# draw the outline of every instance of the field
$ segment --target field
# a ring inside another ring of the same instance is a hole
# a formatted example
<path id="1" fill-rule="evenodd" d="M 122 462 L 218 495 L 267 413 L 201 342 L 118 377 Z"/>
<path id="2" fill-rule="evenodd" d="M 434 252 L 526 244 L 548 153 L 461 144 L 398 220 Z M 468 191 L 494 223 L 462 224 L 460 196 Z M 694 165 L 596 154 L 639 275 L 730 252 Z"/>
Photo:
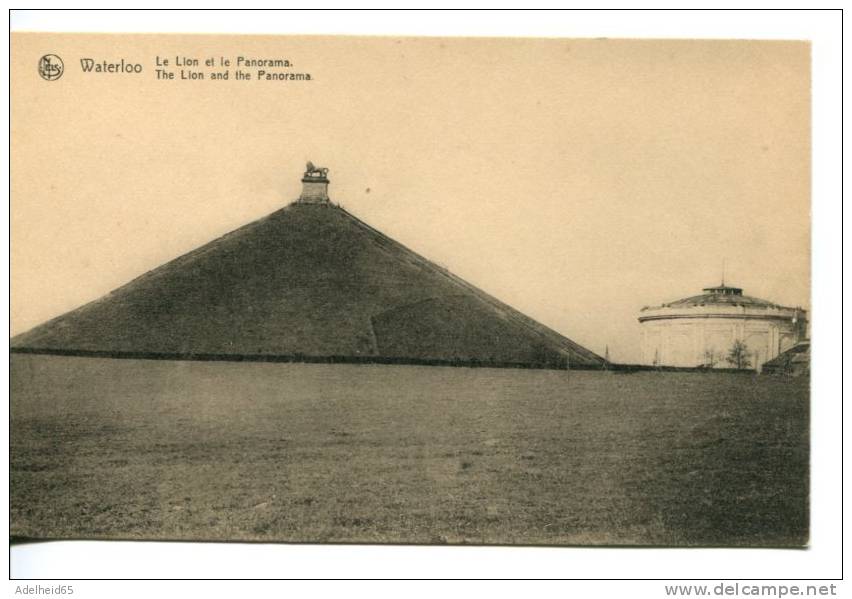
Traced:
<path id="1" fill-rule="evenodd" d="M 243 540 L 255 541 L 606 545 L 729 545 L 802 546 L 808 540 L 808 384 L 806 380 L 747 374 L 559 371 L 411 366 L 180 362 L 13 355 L 11 365 L 11 531 L 12 537 Z"/>

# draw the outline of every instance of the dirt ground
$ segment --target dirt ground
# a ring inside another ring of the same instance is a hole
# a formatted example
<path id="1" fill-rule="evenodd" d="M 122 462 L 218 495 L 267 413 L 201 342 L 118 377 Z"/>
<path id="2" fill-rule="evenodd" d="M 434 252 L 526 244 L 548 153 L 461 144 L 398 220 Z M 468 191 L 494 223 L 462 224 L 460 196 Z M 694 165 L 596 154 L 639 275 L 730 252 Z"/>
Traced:
<path id="1" fill-rule="evenodd" d="M 412 366 L 176 362 L 13 355 L 11 369 L 11 530 L 12 537 L 235 540 L 305 542 L 802 546 L 808 540 L 808 380 L 748 374 L 560 371 Z"/>

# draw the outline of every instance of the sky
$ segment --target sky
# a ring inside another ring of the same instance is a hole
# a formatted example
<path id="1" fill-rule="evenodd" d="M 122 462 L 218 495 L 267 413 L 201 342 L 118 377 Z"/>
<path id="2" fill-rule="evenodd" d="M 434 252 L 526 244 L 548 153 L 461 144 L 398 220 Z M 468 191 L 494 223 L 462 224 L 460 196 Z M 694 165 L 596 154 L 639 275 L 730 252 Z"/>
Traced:
<path id="1" fill-rule="evenodd" d="M 166 261 L 298 198 L 306 160 L 330 168 L 330 198 L 388 235 L 587 348 L 622 362 L 639 361 L 639 309 L 693 294 L 720 282 L 724 260 L 726 282 L 773 302 L 810 307 L 810 47 L 804 42 L 525 39 L 142 36 L 14 34 L 12 44 L 12 111 L 11 294 L 13 335 L 94 299 Z M 287 58 L 294 72 L 310 72 L 312 81 L 222 81 L 156 80 L 156 56 L 175 62 L 176 57 Z M 83 58 L 141 63 L 142 74 L 82 74 L 78 61 Z M 66 71 L 58 81 L 42 81 L 35 65 L 46 52 L 62 56 Z"/>

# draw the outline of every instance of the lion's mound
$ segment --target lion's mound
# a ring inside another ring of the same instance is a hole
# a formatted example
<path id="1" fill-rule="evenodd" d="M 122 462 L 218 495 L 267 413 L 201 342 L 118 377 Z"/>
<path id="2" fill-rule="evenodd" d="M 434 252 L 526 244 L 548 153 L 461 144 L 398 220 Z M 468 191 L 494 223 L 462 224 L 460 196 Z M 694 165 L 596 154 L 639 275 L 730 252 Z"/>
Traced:
<path id="1" fill-rule="evenodd" d="M 594 366 L 602 363 L 602 358 L 520 313 L 376 231 L 341 208 L 328 203 L 296 202 L 141 276 L 100 299 L 39 326 L 12 339 L 12 350 L 22 352 L 186 359 L 361 361 L 456 364 L 509 365 L 535 367 Z"/>

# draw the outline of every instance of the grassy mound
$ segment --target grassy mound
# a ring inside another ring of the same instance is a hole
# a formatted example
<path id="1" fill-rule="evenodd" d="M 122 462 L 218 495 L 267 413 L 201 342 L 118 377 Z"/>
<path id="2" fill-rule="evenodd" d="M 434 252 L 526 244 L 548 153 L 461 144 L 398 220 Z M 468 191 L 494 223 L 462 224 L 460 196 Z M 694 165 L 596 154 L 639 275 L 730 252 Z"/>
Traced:
<path id="1" fill-rule="evenodd" d="M 513 363 L 542 367 L 599 365 L 602 358 L 516 311 L 399 244 L 334 205 L 293 204 L 149 272 L 100 299 L 12 339 L 13 350 L 109 355 L 129 357 L 255 356 L 374 357 L 490 363 Z"/>

